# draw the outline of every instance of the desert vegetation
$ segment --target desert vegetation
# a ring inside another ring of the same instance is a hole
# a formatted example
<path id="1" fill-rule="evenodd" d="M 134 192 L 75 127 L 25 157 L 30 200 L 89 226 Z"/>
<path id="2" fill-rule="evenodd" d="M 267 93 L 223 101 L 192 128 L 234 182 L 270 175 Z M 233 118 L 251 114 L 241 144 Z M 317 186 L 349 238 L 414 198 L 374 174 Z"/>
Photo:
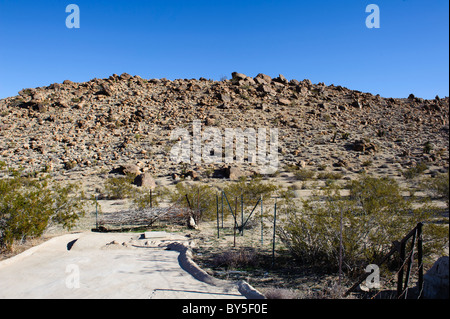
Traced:
<path id="1" fill-rule="evenodd" d="M 49 225 L 53 223 L 59 224 L 69 230 L 74 227 L 76 223 L 86 213 L 86 201 L 84 201 L 84 194 L 76 184 L 72 184 L 62 185 L 53 181 L 47 176 L 38 176 L 38 173 L 30 175 L 23 175 L 18 171 L 12 170 L 9 178 L 0 179 L 0 251 L 5 250 L 10 250 L 15 242 L 23 242 L 30 238 L 40 237 Z"/>
<path id="2" fill-rule="evenodd" d="M 390 178 L 376 178 L 368 176 L 363 176 L 358 180 L 353 181 L 342 187 L 334 185 L 323 188 L 312 197 L 303 201 L 300 207 L 295 206 L 289 194 L 285 195 L 283 205 L 280 205 L 280 211 L 283 215 L 283 226 L 280 226 L 278 233 L 282 241 L 289 249 L 297 261 L 313 265 L 329 268 L 331 272 L 336 270 L 338 265 L 340 238 L 342 233 L 343 255 L 345 262 L 344 269 L 350 274 L 379 259 L 389 251 L 393 241 L 398 240 L 401 234 L 406 234 L 419 222 L 427 222 L 426 243 L 426 256 L 443 253 L 444 248 L 448 241 L 447 227 L 434 224 L 433 219 L 436 209 L 431 205 L 426 203 L 416 208 L 412 199 L 407 199 L 401 195 L 401 190 L 397 182 Z M 340 192 L 345 188 L 350 189 L 350 196 L 343 197 Z"/>

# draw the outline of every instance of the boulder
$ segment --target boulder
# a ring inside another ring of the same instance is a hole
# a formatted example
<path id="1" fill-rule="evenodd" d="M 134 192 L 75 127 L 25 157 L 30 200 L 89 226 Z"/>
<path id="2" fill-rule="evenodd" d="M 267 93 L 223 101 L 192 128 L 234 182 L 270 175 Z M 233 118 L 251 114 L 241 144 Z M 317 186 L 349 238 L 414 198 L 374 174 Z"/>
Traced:
<path id="1" fill-rule="evenodd" d="M 231 180 L 239 180 L 240 177 L 245 176 L 246 176 L 245 172 L 240 169 L 240 168 L 232 166 L 227 166 L 224 171 L 224 175 L 225 177 L 230 179 Z"/>
<path id="2" fill-rule="evenodd" d="M 290 105 L 291 103 L 292 102 L 288 99 L 284 98 L 279 98 L 278 102 L 279 102 L 280 105 Z"/>
<path id="3" fill-rule="evenodd" d="M 265 84 L 261 84 L 257 89 L 259 91 L 264 93 L 265 94 L 276 95 L 276 93 L 270 86 Z"/>
<path id="4" fill-rule="evenodd" d="M 287 84 L 290 82 L 281 74 L 280 73 L 278 77 L 273 79 L 275 81 L 279 83 L 286 84 Z"/>
<path id="5" fill-rule="evenodd" d="M 120 167 L 115 168 L 108 173 L 112 174 L 129 175 L 133 175 L 137 176 L 137 175 L 141 174 L 141 172 L 138 166 L 133 164 L 126 164 L 122 165 L 118 166 Z"/>
<path id="6" fill-rule="evenodd" d="M 255 80 L 257 83 L 262 84 L 264 83 L 259 83 L 260 82 L 264 82 L 266 84 L 270 84 L 272 82 L 272 78 L 269 76 L 261 73 L 259 74 L 255 77 Z"/>
<path id="7" fill-rule="evenodd" d="M 373 152 L 377 151 L 377 146 L 373 143 L 368 142 L 363 140 L 358 140 L 351 144 L 350 147 L 353 151 L 360 152 L 364 152 L 362 153 L 369 152 Z"/>
<path id="8" fill-rule="evenodd" d="M 136 176 L 133 182 L 133 184 L 139 187 L 145 187 L 150 189 L 154 189 L 156 187 L 156 183 L 153 177 L 148 173 L 144 173 Z"/>
<path id="9" fill-rule="evenodd" d="M 241 73 L 235 72 L 233 72 L 232 75 L 232 79 L 236 81 L 243 80 L 244 80 L 248 77 L 247 76 Z"/>
<path id="10" fill-rule="evenodd" d="M 438 259 L 430 269 L 424 276 L 423 295 L 425 299 L 449 299 L 449 256 L 443 256 Z"/>

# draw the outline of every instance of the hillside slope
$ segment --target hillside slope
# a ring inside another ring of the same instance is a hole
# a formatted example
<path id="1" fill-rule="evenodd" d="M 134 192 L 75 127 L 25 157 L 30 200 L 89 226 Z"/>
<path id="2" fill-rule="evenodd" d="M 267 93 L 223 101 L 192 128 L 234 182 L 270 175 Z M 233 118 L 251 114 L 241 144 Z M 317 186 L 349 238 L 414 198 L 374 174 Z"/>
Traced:
<path id="1" fill-rule="evenodd" d="M 281 75 L 275 79 L 261 73 L 253 78 L 234 72 L 231 80 L 215 81 L 204 79 L 180 79 L 172 81 L 164 79 L 144 79 L 126 74 L 111 76 L 105 79 L 95 79 L 82 83 L 75 83 L 68 80 L 45 87 L 22 89 L 17 96 L 0 100 L 0 160 L 13 168 L 23 167 L 26 171 L 43 170 L 58 172 L 74 170 L 88 175 L 92 172 L 109 170 L 121 164 L 137 164 L 143 172 L 148 170 L 157 177 L 181 171 L 180 165 L 170 160 L 170 150 L 174 142 L 169 140 L 170 133 L 177 128 L 186 128 L 191 131 L 193 120 L 202 120 L 202 127 L 217 126 L 223 130 L 227 128 L 279 128 L 279 165 L 296 165 L 304 167 L 336 168 L 354 172 L 373 167 L 397 171 L 424 161 L 440 170 L 448 169 L 449 97 L 426 100 L 412 96 L 406 99 L 385 98 L 335 85 L 313 84 L 308 80 L 287 80 Z M 218 164 L 200 164 L 198 170 L 221 166 Z"/>

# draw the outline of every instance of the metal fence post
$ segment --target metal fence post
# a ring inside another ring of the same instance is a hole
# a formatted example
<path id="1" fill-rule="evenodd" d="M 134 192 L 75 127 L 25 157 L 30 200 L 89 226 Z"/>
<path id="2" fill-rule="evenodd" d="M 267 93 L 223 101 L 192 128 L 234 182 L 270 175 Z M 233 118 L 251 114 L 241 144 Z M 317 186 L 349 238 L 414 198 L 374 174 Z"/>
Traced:
<path id="1" fill-rule="evenodd" d="M 261 212 L 260 216 L 261 220 L 261 246 L 263 246 L 263 198 L 261 194 Z"/>
<path id="2" fill-rule="evenodd" d="M 220 234 L 219 219 L 219 199 L 217 193 L 216 196 L 216 210 L 217 226 L 217 238 L 220 238 Z"/>
<path id="3" fill-rule="evenodd" d="M 98 229 L 98 197 L 96 194 L 95 198 L 96 206 L 96 229 Z"/>
<path id="4" fill-rule="evenodd" d="M 221 213 L 222 221 L 221 226 L 223 230 L 224 227 L 224 192 L 222 189 L 221 196 Z"/>
<path id="5" fill-rule="evenodd" d="M 243 194 L 241 194 L 241 236 L 245 235 L 244 234 L 244 209 Z"/>
<path id="6" fill-rule="evenodd" d="M 340 216 L 340 231 L 339 238 L 340 236 L 339 253 L 339 289 L 341 289 L 342 277 L 342 270 L 343 254 L 342 256 L 343 248 L 343 211 L 341 207 Z"/>
<path id="7" fill-rule="evenodd" d="M 274 267 L 275 259 L 275 249 L 276 231 L 276 216 L 277 208 L 277 204 L 275 201 L 274 210 L 274 214 L 273 231 L 273 237 L 272 254 L 272 267 Z"/>
<path id="8" fill-rule="evenodd" d="M 419 299 L 423 299 L 423 280 L 424 282 L 423 275 L 424 277 L 423 270 L 423 258 L 422 253 L 423 255 L 423 250 L 422 243 L 423 245 L 422 232 L 422 228 L 423 224 L 422 223 L 418 223 L 417 228 L 417 242 L 418 248 L 417 246 L 418 254 L 418 265 L 419 269 L 418 278 Z"/>
<path id="9" fill-rule="evenodd" d="M 233 233 L 234 241 L 234 247 L 236 247 L 236 236 L 237 220 L 237 215 L 238 201 L 238 197 L 235 197 L 235 204 L 234 221 Z"/>
<path id="10" fill-rule="evenodd" d="M 152 208 L 152 189 L 150 189 L 150 208 Z"/>
<path id="11" fill-rule="evenodd" d="M 405 247 L 406 243 L 403 241 L 401 242 L 400 251 L 400 257 L 401 267 L 398 273 L 397 293 L 397 298 L 399 298 L 402 296 L 403 280 L 404 267 L 405 257 Z"/>

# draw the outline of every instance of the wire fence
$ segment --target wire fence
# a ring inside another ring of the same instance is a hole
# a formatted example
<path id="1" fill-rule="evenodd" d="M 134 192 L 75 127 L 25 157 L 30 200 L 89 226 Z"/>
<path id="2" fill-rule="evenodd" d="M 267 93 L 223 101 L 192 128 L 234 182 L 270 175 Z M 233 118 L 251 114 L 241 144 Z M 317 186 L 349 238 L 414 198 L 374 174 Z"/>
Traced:
<path id="1" fill-rule="evenodd" d="M 393 255 L 397 252 L 401 263 L 401 265 L 391 278 L 386 282 L 372 298 L 373 299 L 380 295 L 383 290 L 383 287 L 388 287 L 397 278 L 397 299 L 406 299 L 408 296 L 408 292 L 411 287 L 411 279 L 418 275 L 417 288 L 417 299 L 423 299 L 423 285 L 424 281 L 423 276 L 423 247 L 422 232 L 423 224 L 419 222 L 402 240 L 393 242 L 391 250 L 375 265 L 380 266 L 385 262 Z M 345 296 L 347 296 L 357 288 L 360 284 L 364 282 L 370 274 L 366 273 L 349 289 L 346 291 Z M 417 257 L 417 269 L 414 274 L 411 274 L 415 254 Z M 411 238 L 410 250 L 406 254 L 406 249 L 408 242 Z"/>

